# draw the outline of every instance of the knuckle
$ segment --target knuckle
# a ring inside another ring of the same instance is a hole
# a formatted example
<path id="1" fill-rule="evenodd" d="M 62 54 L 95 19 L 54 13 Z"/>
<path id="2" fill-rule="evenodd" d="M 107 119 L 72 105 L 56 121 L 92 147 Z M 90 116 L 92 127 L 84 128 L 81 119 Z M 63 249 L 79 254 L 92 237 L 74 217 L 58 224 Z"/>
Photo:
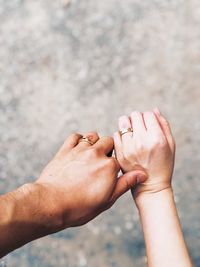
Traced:
<path id="1" fill-rule="evenodd" d="M 63 147 L 65 148 L 69 147 L 74 146 L 74 145 L 77 141 L 77 140 L 81 138 L 81 135 L 77 133 L 74 133 L 70 135 L 64 142 Z"/>
<path id="2" fill-rule="evenodd" d="M 168 143 L 165 137 L 161 136 L 160 137 L 158 140 L 158 144 L 160 147 L 164 147 L 167 146 Z"/>
<path id="3" fill-rule="evenodd" d="M 164 139 L 166 138 L 160 137 L 157 138 L 156 137 L 152 143 L 152 148 L 165 148 L 167 145 L 167 141 Z"/>
<path id="4" fill-rule="evenodd" d="M 91 156 L 96 157 L 98 157 L 100 153 L 100 150 L 97 148 L 91 148 L 90 151 Z"/>
<path id="5" fill-rule="evenodd" d="M 109 158 L 107 161 L 107 166 L 109 166 L 111 168 L 116 168 L 117 167 L 117 163 L 115 159 L 113 158 Z"/>
<path id="6" fill-rule="evenodd" d="M 138 152 L 142 152 L 146 150 L 146 147 L 144 143 L 140 142 L 136 144 L 136 151 Z"/>
<path id="7" fill-rule="evenodd" d="M 124 158 L 126 159 L 130 159 L 133 155 L 133 151 L 129 150 L 131 149 L 127 149 L 125 150 L 124 151 Z"/>
<path id="8" fill-rule="evenodd" d="M 99 155 L 99 151 L 95 148 L 90 148 L 91 149 L 87 149 L 85 152 L 86 156 L 89 158 L 97 158 Z"/>
<path id="9" fill-rule="evenodd" d="M 114 141 L 112 137 L 108 136 L 107 136 L 105 137 L 104 137 L 107 141 L 108 142 L 112 145 L 114 146 Z"/>
<path id="10" fill-rule="evenodd" d="M 140 154 L 146 151 L 147 149 L 147 147 L 146 142 L 141 139 L 140 139 L 136 142 L 135 143 L 135 147 L 134 152 L 140 153 Z M 133 150 L 132 153 L 133 155 Z"/>
<path id="11" fill-rule="evenodd" d="M 159 148 L 164 149 L 166 148 L 168 144 L 165 140 L 161 140 L 159 143 Z"/>

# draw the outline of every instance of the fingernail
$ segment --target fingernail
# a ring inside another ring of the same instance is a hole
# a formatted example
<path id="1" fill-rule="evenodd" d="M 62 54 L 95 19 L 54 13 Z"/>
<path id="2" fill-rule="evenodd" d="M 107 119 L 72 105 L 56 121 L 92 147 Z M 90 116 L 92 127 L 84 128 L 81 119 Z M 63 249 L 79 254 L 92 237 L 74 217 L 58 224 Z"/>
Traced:
<path id="1" fill-rule="evenodd" d="M 143 174 L 141 174 L 137 176 L 137 181 L 138 185 L 140 183 L 146 182 L 144 181 L 148 178 Z"/>

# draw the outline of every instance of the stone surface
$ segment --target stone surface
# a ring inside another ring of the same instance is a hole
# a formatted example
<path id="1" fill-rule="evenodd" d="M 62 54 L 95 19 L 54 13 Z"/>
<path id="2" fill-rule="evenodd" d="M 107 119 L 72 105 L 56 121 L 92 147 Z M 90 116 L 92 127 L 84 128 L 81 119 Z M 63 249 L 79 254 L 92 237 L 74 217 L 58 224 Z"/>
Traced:
<path id="1" fill-rule="evenodd" d="M 200 158 L 200 122 L 199 118 L 200 100 L 200 2 L 196 0 L 150 0 L 146 1 L 132 0 L 121 1 L 117 0 L 64 0 L 28 0 L 0 0 L 0 192 L 5 193 L 26 182 L 33 181 L 67 136 L 73 131 L 86 132 L 90 130 L 97 130 L 103 135 L 111 135 L 116 128 L 118 115 L 129 114 L 132 109 L 147 110 L 158 105 L 172 124 L 177 142 L 177 159 L 174 180 L 175 193 L 185 236 L 193 259 L 197 267 L 200 267 L 200 174 L 199 170 Z M 143 238 L 136 209 L 128 193 L 114 207 L 86 226 L 70 230 L 38 240 L 7 256 L 7 266 L 33 267 L 40 266 L 47 267 L 55 266 L 76 267 L 80 266 L 111 267 L 125 266 L 143 267 L 146 262 Z"/>

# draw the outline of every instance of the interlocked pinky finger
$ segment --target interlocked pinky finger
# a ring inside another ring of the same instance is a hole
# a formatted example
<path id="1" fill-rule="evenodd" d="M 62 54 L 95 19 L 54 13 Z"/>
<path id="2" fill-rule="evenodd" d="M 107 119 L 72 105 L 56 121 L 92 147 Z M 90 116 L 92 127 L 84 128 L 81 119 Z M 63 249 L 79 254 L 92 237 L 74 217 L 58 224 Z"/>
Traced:
<path id="1" fill-rule="evenodd" d="M 115 155 L 116 157 L 119 162 L 123 159 L 123 146 L 121 136 L 119 132 L 115 132 L 114 135 L 114 145 Z"/>

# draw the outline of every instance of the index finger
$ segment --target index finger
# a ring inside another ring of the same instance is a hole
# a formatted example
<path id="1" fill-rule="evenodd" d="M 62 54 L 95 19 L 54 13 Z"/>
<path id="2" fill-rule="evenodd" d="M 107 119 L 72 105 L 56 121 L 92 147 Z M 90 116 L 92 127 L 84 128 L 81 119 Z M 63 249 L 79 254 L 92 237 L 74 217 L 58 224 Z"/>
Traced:
<path id="1" fill-rule="evenodd" d="M 95 148 L 107 156 L 107 155 L 113 151 L 114 147 L 114 141 L 112 137 L 103 137 L 99 139 L 93 146 Z"/>

